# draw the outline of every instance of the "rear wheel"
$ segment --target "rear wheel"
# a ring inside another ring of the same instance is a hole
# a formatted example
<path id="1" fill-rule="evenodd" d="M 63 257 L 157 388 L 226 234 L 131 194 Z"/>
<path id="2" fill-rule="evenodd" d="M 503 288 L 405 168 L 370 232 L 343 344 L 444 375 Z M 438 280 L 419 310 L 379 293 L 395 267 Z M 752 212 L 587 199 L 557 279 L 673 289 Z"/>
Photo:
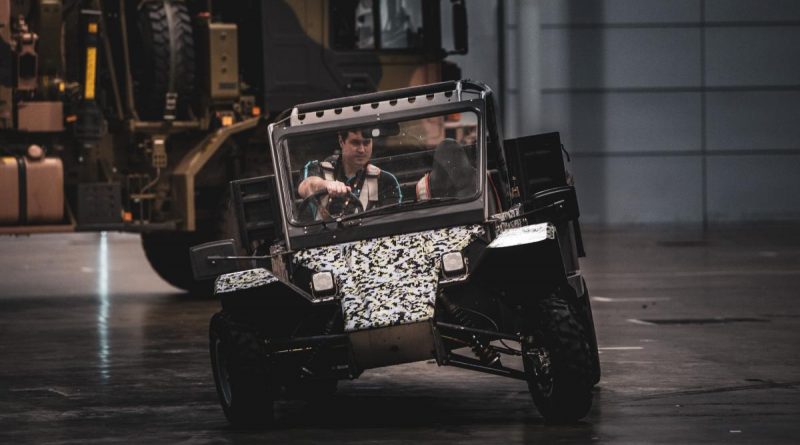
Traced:
<path id="1" fill-rule="evenodd" d="M 225 415 L 229 422 L 238 426 L 251 427 L 266 426 L 272 423 L 274 416 L 274 397 L 269 385 L 267 368 L 257 336 L 253 331 L 234 323 L 224 313 L 217 313 L 212 317 L 210 325 L 209 344 L 212 368 L 218 396 Z"/>
<path id="2" fill-rule="evenodd" d="M 530 393 L 538 410 L 547 421 L 555 423 L 574 422 L 584 417 L 591 407 L 593 382 L 592 361 L 589 343 L 574 310 L 557 290 L 547 298 L 539 301 L 536 312 L 536 327 L 523 344 L 523 361 Z"/>
<path id="3" fill-rule="evenodd" d="M 191 247 L 207 242 L 226 239 L 234 239 L 238 255 L 248 254 L 240 245 L 235 214 L 229 198 L 226 194 L 224 197 L 213 197 L 204 201 L 198 201 L 198 208 L 213 217 L 198 221 L 199 230 L 192 232 L 160 232 L 142 233 L 141 237 L 143 250 L 149 263 L 162 279 L 174 286 L 199 296 L 210 296 L 213 292 L 213 280 L 195 281 L 193 274 L 189 251 Z M 222 202 L 215 205 L 211 203 Z"/>
<path id="4" fill-rule="evenodd" d="M 209 240 L 191 232 L 154 232 L 152 233 L 143 233 L 141 237 L 143 250 L 148 261 L 161 278 L 176 287 L 194 294 L 205 295 L 211 295 L 213 283 L 208 281 L 202 282 L 195 281 L 192 272 L 188 248 Z"/>

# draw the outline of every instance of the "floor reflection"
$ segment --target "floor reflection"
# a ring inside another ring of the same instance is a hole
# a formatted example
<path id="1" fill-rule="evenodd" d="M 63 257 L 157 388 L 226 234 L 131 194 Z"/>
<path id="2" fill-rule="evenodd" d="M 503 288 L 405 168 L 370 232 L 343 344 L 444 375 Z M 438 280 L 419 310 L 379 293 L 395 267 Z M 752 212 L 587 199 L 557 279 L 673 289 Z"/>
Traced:
<path id="1" fill-rule="evenodd" d="M 108 241 L 107 232 L 101 232 L 98 249 L 97 276 L 96 290 L 99 301 L 97 320 L 99 369 L 100 373 L 100 378 L 103 383 L 107 383 L 110 379 L 110 352 L 108 334 L 108 322 L 110 305 L 109 292 L 109 281 Z"/>

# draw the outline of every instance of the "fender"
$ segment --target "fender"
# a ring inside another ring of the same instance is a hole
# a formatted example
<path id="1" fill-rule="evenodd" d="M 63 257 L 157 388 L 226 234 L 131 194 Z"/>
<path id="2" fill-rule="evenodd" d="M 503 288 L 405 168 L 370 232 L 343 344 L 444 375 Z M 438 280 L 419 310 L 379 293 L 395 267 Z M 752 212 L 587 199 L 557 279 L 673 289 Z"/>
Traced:
<path id="1" fill-rule="evenodd" d="M 559 246 L 559 242 L 555 226 L 550 223 L 542 223 L 510 228 L 502 231 L 485 249 L 470 277 L 470 281 L 484 288 L 498 291 L 513 304 L 527 300 L 532 296 L 532 289 L 568 282 Z"/>
<path id="2" fill-rule="evenodd" d="M 264 268 L 256 268 L 220 275 L 216 280 L 214 286 L 214 295 L 220 298 L 223 309 L 229 311 L 247 311 L 269 309 L 307 309 L 316 303 L 312 296 L 292 284 L 283 281 Z"/>

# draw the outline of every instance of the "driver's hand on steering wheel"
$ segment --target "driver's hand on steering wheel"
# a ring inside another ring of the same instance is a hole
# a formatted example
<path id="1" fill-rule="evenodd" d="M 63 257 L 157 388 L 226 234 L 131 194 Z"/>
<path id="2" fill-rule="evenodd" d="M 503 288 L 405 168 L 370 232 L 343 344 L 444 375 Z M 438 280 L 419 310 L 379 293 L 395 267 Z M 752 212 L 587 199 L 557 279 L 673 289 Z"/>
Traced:
<path id="1" fill-rule="evenodd" d="M 347 195 L 351 192 L 351 187 L 347 186 L 342 182 L 334 180 L 325 180 L 324 184 L 324 188 L 327 189 L 328 195 L 331 197 L 335 197 Z"/>

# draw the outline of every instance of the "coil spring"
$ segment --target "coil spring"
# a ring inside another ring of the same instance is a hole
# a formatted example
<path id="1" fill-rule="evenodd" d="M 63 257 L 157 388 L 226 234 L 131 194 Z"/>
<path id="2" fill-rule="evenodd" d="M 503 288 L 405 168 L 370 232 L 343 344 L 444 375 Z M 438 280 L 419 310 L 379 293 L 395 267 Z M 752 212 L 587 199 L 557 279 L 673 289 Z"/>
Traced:
<path id="1" fill-rule="evenodd" d="M 475 334 L 471 334 L 470 348 L 475 355 L 482 362 L 488 365 L 494 365 L 500 362 L 500 354 L 491 350 L 487 344 L 483 344 L 482 340 Z M 468 327 L 474 327 L 471 319 L 460 306 L 453 304 L 443 293 L 440 298 L 445 304 L 445 306 L 452 316 L 462 325 Z"/>

